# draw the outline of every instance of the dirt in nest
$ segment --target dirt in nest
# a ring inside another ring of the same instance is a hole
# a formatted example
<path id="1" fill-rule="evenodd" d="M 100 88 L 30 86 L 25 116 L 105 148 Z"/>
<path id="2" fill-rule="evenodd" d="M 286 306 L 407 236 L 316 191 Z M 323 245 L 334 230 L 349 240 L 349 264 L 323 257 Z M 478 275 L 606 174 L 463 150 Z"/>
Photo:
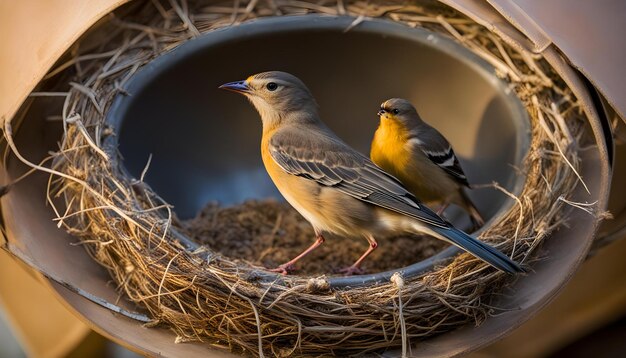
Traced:
<path id="1" fill-rule="evenodd" d="M 310 224 L 294 209 L 287 203 L 271 199 L 257 201 L 253 200 L 231 207 L 222 207 L 215 203 L 208 204 L 195 218 L 180 222 L 186 234 L 215 251 L 234 259 L 242 259 L 269 268 L 273 268 L 295 257 L 315 241 L 314 232 Z M 368 273 L 384 271 L 406 266 L 438 253 L 448 245 L 444 242 L 427 236 L 417 236 L 405 235 L 386 238 L 377 238 L 379 246 L 363 263 L 361 267 Z M 326 242 L 296 264 L 296 274 L 307 275 L 334 274 L 340 269 L 351 265 L 369 247 L 365 238 L 348 238 L 325 236 Z"/>

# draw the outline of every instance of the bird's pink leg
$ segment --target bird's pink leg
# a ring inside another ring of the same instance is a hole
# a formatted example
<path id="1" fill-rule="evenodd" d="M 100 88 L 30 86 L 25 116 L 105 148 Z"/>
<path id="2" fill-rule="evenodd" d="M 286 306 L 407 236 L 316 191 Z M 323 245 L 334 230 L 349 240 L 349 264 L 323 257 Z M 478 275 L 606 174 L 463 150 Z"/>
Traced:
<path id="1" fill-rule="evenodd" d="M 323 243 L 324 243 L 325 239 L 321 234 L 316 232 L 316 241 L 310 246 L 300 254 L 293 259 L 281 265 L 276 268 L 269 270 L 272 272 L 277 272 L 283 274 L 281 275 L 286 275 L 289 271 L 293 271 L 294 267 L 293 266 L 296 262 L 308 254 Z"/>
<path id="2" fill-rule="evenodd" d="M 369 243 L 369 246 L 365 253 L 352 265 L 346 268 L 340 270 L 339 272 L 344 274 L 348 276 L 355 274 L 362 274 L 363 270 L 359 267 L 363 260 L 377 248 L 378 244 L 372 236 L 368 236 L 367 239 Z"/>
<path id="3" fill-rule="evenodd" d="M 445 210 L 449 207 L 450 204 L 448 203 L 444 203 L 436 212 L 438 216 L 442 216 L 443 215 Z"/>

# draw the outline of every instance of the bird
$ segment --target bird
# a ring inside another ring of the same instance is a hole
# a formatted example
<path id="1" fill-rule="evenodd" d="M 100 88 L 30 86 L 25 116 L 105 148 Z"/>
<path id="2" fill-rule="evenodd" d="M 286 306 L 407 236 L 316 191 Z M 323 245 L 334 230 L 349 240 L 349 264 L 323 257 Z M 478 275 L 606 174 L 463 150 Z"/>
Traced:
<path id="1" fill-rule="evenodd" d="M 461 248 L 498 269 L 508 273 L 522 272 L 522 268 L 499 250 L 468 235 L 440 217 L 424 205 L 404 187 L 400 181 L 376 165 L 365 155 L 352 148 L 331 131 L 321 120 L 315 99 L 305 84 L 292 74 L 279 71 L 268 71 L 249 76 L 246 80 L 225 83 L 218 88 L 245 95 L 258 112 L 262 123 L 261 156 L 265 169 L 282 195 L 313 227 L 316 240 L 305 250 L 293 259 L 271 270 L 284 275 L 294 270 L 296 262 L 324 243 L 324 236 L 330 234 L 354 238 L 362 237 L 368 241 L 369 247 L 352 265 L 339 271 L 346 275 L 359 274 L 363 272 L 360 266 L 363 260 L 379 246 L 375 238 L 397 233 L 424 233 L 446 241 Z"/>
<path id="2" fill-rule="evenodd" d="M 450 204 L 454 204 L 464 209 L 469 215 L 475 229 L 484 225 L 484 220 L 479 211 L 465 191 L 470 185 L 466 176 L 452 147 L 446 138 L 437 130 L 422 120 L 416 109 L 408 100 L 400 98 L 392 98 L 382 103 L 378 112 L 380 119 L 379 125 L 375 133 L 371 144 L 370 157 L 373 162 L 400 180 L 411 193 L 427 204 L 442 203 L 436 214 L 441 215 Z"/>

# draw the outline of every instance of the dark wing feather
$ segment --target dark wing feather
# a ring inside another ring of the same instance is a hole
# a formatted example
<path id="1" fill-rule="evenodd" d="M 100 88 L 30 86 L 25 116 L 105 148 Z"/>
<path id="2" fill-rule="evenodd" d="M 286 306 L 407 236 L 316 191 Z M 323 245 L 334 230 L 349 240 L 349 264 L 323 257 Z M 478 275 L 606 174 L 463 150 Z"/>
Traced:
<path id="1" fill-rule="evenodd" d="M 470 187 L 466 176 L 449 142 L 435 129 L 424 124 L 414 136 L 415 142 L 419 148 L 433 163 L 437 165 L 459 183 L 465 186 Z"/>
<path id="2" fill-rule="evenodd" d="M 404 188 L 396 178 L 385 172 L 366 157 L 352 149 L 340 140 L 329 133 L 304 131 L 309 135 L 303 135 L 301 130 L 286 129 L 275 133 L 269 141 L 269 151 L 271 156 L 278 165 L 289 174 L 303 177 L 325 186 L 331 186 L 344 193 L 362 201 L 397 212 L 436 226 L 446 228 L 450 225 L 443 220 L 428 208 L 420 204 L 418 200 Z"/>

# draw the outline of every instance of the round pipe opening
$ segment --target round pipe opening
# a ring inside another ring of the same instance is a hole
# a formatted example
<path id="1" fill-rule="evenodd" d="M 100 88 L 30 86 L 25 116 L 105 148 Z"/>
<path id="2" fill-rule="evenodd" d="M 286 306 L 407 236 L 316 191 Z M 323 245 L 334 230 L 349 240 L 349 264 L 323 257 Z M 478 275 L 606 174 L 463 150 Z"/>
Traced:
<path id="1" fill-rule="evenodd" d="M 424 119 L 443 133 L 451 142 L 471 183 L 482 184 L 497 182 L 513 193 L 520 193 L 524 180 L 514 169 L 520 167 L 529 144 L 529 126 L 525 110 L 519 100 L 496 75 L 494 69 L 468 50 L 443 36 L 420 29 L 414 29 L 388 21 L 367 21 L 345 32 L 354 19 L 346 17 L 305 16 L 262 19 L 216 31 L 188 42 L 149 63 L 128 82 L 126 89 L 130 95 L 119 95 L 109 109 L 107 120 L 119 134 L 108 139 L 110 148 L 118 148 L 124 158 L 123 165 L 131 175 L 139 178 L 151 154 L 152 160 L 145 181 L 169 203 L 180 218 L 191 218 L 211 200 L 228 206 L 254 198 L 281 197 L 264 169 L 259 152 L 261 129 L 260 119 L 252 106 L 241 98 L 216 88 L 223 83 L 246 78 L 250 74 L 268 70 L 280 70 L 294 73 L 307 84 L 316 98 L 324 122 L 350 145 L 366 154 L 378 122 L 376 113 L 380 103 L 391 97 L 403 97 L 410 100 Z M 488 222 L 512 206 L 512 200 L 493 189 L 472 190 L 470 195 Z M 456 252 L 456 248 L 449 248 L 433 257 L 403 270 L 409 276 L 429 268 L 435 262 Z M 386 279 L 392 272 L 333 280 L 336 285 L 353 285 Z M 461 227 L 469 226 L 469 220 L 459 209 L 454 208 L 446 213 L 452 222 Z"/>

